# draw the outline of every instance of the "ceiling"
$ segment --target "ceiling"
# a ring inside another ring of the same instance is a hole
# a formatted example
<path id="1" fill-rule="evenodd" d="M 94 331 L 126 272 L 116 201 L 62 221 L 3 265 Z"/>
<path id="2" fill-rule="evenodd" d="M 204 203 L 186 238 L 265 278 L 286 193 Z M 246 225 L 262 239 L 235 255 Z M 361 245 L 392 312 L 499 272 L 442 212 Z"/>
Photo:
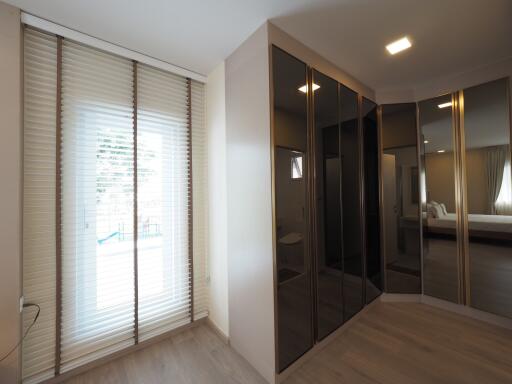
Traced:
<path id="1" fill-rule="evenodd" d="M 180 1 L 160 0 L 38 0 L 3 0 L 33 14 L 74 29 L 202 74 L 207 74 L 224 59 L 267 19 L 376 91 L 407 89 L 439 77 L 457 74 L 500 61 L 512 56 L 512 25 L 509 21 L 512 14 L 512 0 L 304 0 L 184 0 Z M 393 57 L 387 54 L 384 45 L 404 35 L 410 36 L 414 47 Z"/>

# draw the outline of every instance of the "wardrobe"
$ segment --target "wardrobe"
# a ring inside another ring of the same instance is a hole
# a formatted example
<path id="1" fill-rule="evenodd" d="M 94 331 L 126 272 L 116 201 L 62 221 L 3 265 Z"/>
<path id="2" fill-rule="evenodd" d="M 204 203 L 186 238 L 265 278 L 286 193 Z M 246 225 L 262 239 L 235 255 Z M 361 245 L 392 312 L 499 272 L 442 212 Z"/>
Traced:
<path id="1" fill-rule="evenodd" d="M 280 373 L 311 348 L 347 321 L 382 292 L 382 269 L 380 253 L 379 148 L 377 106 L 374 102 L 359 95 L 351 89 L 311 67 L 274 45 L 271 49 L 272 77 L 272 137 L 275 265 L 277 273 L 275 284 L 277 369 Z"/>
<path id="2" fill-rule="evenodd" d="M 381 163 L 383 211 L 383 257 L 385 265 L 385 291 L 393 293 L 417 293 L 505 317 L 512 317 L 512 195 L 510 82 L 507 77 L 414 103 L 381 105 L 382 159 Z"/>

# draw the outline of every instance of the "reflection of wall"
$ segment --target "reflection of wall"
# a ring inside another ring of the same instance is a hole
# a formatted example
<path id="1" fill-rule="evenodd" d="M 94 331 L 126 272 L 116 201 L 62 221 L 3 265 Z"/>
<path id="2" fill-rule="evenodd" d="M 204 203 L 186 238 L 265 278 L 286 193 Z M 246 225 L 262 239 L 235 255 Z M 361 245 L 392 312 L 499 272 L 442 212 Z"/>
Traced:
<path id="1" fill-rule="evenodd" d="M 411 178 L 412 172 L 411 168 L 417 167 L 417 157 L 416 146 L 410 147 L 391 150 L 386 150 L 385 153 L 391 153 L 396 155 L 396 165 L 401 168 L 402 176 L 402 200 L 403 216 L 418 216 L 418 204 L 412 202 Z"/>
<path id="2" fill-rule="evenodd" d="M 435 199 L 436 202 L 445 204 L 448 212 L 455 212 L 455 198 L 454 175 L 454 165 L 453 152 L 437 154 L 437 153 L 426 154 L 425 161 L 427 188 L 427 201 L 429 202 Z"/>
<path id="3" fill-rule="evenodd" d="M 455 212 L 455 199 L 453 152 L 448 153 L 431 153 L 426 155 L 427 201 L 433 200 L 446 205 L 448 212 Z M 467 186 L 468 208 L 469 213 L 478 214 L 487 214 L 487 191 L 486 164 L 485 149 L 479 149 L 477 150 L 471 150 L 466 152 L 467 175 Z"/>
<path id="4" fill-rule="evenodd" d="M 274 113 L 275 125 L 275 145 L 294 149 L 305 152 L 306 148 L 306 132 L 307 128 L 305 123 L 306 121 L 305 117 L 298 116 L 282 109 L 276 109 Z"/>
<path id="5" fill-rule="evenodd" d="M 417 140 L 416 125 L 416 108 L 414 103 L 411 108 L 396 112 L 383 114 L 382 121 L 382 133 L 383 131 L 382 139 L 383 149 L 387 148 L 416 145 Z M 384 110 L 388 109 L 385 105 Z"/>

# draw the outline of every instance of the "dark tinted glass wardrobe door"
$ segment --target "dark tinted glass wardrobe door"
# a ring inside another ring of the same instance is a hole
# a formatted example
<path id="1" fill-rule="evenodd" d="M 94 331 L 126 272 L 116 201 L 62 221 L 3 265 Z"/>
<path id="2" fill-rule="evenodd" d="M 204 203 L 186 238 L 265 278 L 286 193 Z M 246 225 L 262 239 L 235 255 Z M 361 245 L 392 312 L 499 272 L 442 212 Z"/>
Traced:
<path id="1" fill-rule="evenodd" d="M 386 292 L 395 293 L 421 293 L 420 210 L 420 203 L 418 161 L 416 107 L 415 103 L 381 105 L 381 127 L 382 147 L 381 168 L 382 190 L 382 229 L 386 279 Z"/>
<path id="2" fill-rule="evenodd" d="M 315 249 L 317 302 L 317 336 L 320 340 L 339 327 L 343 322 L 342 277 L 342 238 L 341 203 L 341 163 L 339 143 L 338 82 L 316 71 L 313 71 L 313 88 L 319 87 L 314 91 L 315 154 L 316 176 L 315 180 L 316 208 L 316 245 Z"/>
<path id="3" fill-rule="evenodd" d="M 278 48 L 273 47 L 273 72 L 274 122 L 273 126 L 274 152 L 275 218 L 276 259 L 278 279 L 277 286 L 278 351 L 279 371 L 284 369 L 313 346 L 312 320 L 311 271 L 308 248 L 308 237 L 309 229 L 307 188 L 309 155 L 307 151 L 307 130 L 306 65 Z"/>
<path id="4" fill-rule="evenodd" d="M 422 148 L 421 170 L 420 168 L 423 233 L 423 294 L 454 302 L 459 302 L 459 273 L 458 269 L 457 230 L 455 188 L 455 160 L 453 136 L 451 95 L 446 95 L 419 102 L 419 120 Z"/>
<path id="5" fill-rule="evenodd" d="M 379 153 L 378 136 L 377 113 L 377 107 L 375 103 L 363 97 L 362 106 L 363 151 L 364 177 L 364 200 L 365 204 L 364 209 L 365 222 L 366 276 L 366 302 L 368 303 L 380 295 L 382 291 L 382 269 L 380 251 L 380 227 L 379 204 Z"/>
<path id="6" fill-rule="evenodd" d="M 343 283 L 344 321 L 346 321 L 359 311 L 363 306 L 362 237 L 360 173 L 360 145 L 358 99 L 357 93 L 340 84 L 339 93 L 340 133 L 340 148 L 342 203 L 343 241 Z"/>
<path id="7" fill-rule="evenodd" d="M 464 102 L 464 123 L 465 145 L 467 216 L 469 244 L 468 251 L 470 271 L 469 275 L 469 302 L 473 307 L 500 315 L 512 317 L 512 191 L 510 134 L 511 134 L 508 89 L 509 85 L 508 79 L 501 79 L 463 90 Z"/>

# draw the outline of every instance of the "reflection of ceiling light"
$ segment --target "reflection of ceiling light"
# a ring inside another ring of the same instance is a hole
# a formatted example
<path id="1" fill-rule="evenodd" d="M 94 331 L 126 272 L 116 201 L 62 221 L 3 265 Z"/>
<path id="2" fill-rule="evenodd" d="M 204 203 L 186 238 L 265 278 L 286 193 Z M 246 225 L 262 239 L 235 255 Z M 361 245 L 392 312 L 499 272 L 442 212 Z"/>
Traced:
<path id="1" fill-rule="evenodd" d="M 407 37 L 404 37 L 394 42 L 387 45 L 386 48 L 387 49 L 389 53 L 393 55 L 411 47 L 412 45 L 410 41 L 409 41 Z"/>
<path id="2" fill-rule="evenodd" d="M 439 150 L 436 152 L 440 153 L 444 153 L 446 151 L 444 150 Z"/>
<path id="3" fill-rule="evenodd" d="M 451 107 L 452 106 L 452 102 L 447 102 L 445 103 L 440 104 L 439 103 L 438 108 L 442 109 L 443 108 Z"/>
<path id="4" fill-rule="evenodd" d="M 424 140 L 424 143 L 427 144 L 430 142 L 428 140 Z"/>
<path id="5" fill-rule="evenodd" d="M 308 87 L 307 85 L 304 85 L 298 89 L 300 91 L 304 93 L 307 93 Z M 312 85 L 313 92 L 320 88 L 320 86 L 314 83 L 313 82 L 313 87 Z"/>

